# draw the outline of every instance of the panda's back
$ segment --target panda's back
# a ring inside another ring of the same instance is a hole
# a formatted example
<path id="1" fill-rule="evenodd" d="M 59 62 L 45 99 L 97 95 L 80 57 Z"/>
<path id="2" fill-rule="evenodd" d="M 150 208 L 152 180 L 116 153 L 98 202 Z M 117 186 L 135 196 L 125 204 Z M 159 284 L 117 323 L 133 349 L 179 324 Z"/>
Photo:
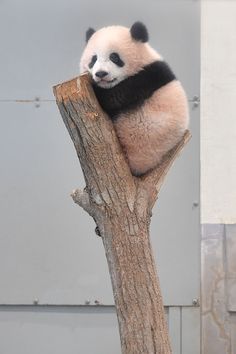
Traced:
<path id="1" fill-rule="evenodd" d="M 179 81 L 174 80 L 155 91 L 150 98 L 146 99 L 142 106 L 129 112 L 122 113 L 115 119 L 114 124 L 115 128 L 121 144 L 126 154 L 132 173 L 137 175 L 142 174 L 153 168 L 159 164 L 163 156 L 180 140 L 188 126 L 189 117 L 188 114 L 188 105 L 186 95 Z"/>

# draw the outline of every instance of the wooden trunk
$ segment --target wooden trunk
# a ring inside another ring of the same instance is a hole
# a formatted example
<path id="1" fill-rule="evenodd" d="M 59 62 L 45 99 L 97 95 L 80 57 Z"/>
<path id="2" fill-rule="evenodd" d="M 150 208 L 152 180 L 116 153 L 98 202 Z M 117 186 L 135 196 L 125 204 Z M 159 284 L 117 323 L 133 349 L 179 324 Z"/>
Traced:
<path id="1" fill-rule="evenodd" d="M 190 133 L 186 132 L 182 140 L 165 158 L 158 168 L 140 178 L 132 176 L 110 119 L 101 109 L 97 101 L 91 86 L 89 76 L 84 75 L 54 87 L 54 92 L 60 112 L 77 151 L 85 178 L 86 186 L 84 190 L 74 190 L 72 194 L 74 201 L 82 207 L 94 218 L 102 238 L 105 250 L 111 278 L 120 332 L 122 352 L 124 354 L 170 354 L 171 350 L 160 287 L 150 242 L 149 231 L 151 212 L 166 173 L 180 151 L 190 138 Z"/>

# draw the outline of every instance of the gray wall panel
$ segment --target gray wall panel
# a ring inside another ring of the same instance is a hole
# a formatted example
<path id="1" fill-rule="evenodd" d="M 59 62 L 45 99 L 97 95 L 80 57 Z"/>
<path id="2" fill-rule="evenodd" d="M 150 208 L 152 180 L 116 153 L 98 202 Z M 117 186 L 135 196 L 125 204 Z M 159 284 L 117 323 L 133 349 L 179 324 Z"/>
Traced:
<path id="1" fill-rule="evenodd" d="M 121 354 L 120 347 L 118 330 L 116 316 L 114 308 L 103 308 L 102 310 L 98 308 L 76 307 L 52 307 L 46 308 L 39 306 L 37 308 L 27 307 L 12 307 L 0 308 L 0 354 L 87 354 Z"/>
<path id="2" fill-rule="evenodd" d="M 236 312 L 236 225 L 226 225 L 225 233 L 226 239 L 226 278 L 227 284 L 228 310 Z"/>
<path id="3" fill-rule="evenodd" d="M 228 311 L 227 304 L 227 299 L 226 262 L 225 225 L 213 224 L 204 224 L 202 230 L 202 286 L 201 290 L 202 294 L 201 298 L 202 300 L 202 354 L 235 354 L 232 350 L 231 336 L 232 330 L 231 319 L 231 315 Z"/>
<path id="4" fill-rule="evenodd" d="M 232 348 L 231 346 L 232 353 L 236 353 L 236 313 L 231 313 L 231 342 Z"/>
<path id="5" fill-rule="evenodd" d="M 75 187 L 83 187 L 84 183 L 75 153 L 54 102 L 42 102 L 40 108 L 36 109 L 33 103 L 0 102 L 1 147 L 0 156 L 2 162 L 0 211 L 3 221 L 0 226 L 0 277 L 4 285 L 0 297 L 0 304 L 30 304 L 38 297 L 39 303 L 62 304 L 82 304 L 87 300 L 98 300 L 105 304 L 113 304 L 109 278 L 101 240 L 94 235 L 94 222 L 70 200 L 69 193 Z M 88 26 L 100 27 L 109 23 L 121 23 L 129 25 L 137 19 L 143 20 L 149 27 L 151 42 L 171 64 L 186 88 L 190 99 L 199 92 L 199 3 L 185 0 L 167 1 L 129 2 L 132 12 L 123 11 L 127 6 L 124 0 L 115 3 L 101 0 L 94 19 L 94 1 L 49 1 L 0 1 L 0 34 L 1 46 L 0 67 L 1 73 L 0 100 L 32 99 L 36 96 L 46 99 L 53 99 L 51 86 L 78 73 L 77 66 L 84 43 L 84 33 Z M 160 195 L 158 206 L 154 210 L 151 232 L 153 246 L 159 270 L 165 305 L 192 305 L 192 299 L 199 297 L 199 209 L 193 205 L 199 198 L 199 107 L 191 111 L 191 127 L 193 138 L 171 171 Z"/>
<path id="6" fill-rule="evenodd" d="M 81 170 L 72 144 L 53 100 L 52 85 L 68 79 L 78 74 L 78 63 L 84 44 L 84 33 L 89 26 L 99 27 L 113 23 L 130 25 L 137 20 L 143 20 L 148 26 L 152 45 L 163 54 L 185 86 L 190 102 L 194 95 L 199 94 L 199 14 L 200 6 L 197 0 L 128 1 L 131 11 L 127 11 L 127 2 L 123 0 L 116 2 L 101 0 L 96 8 L 92 0 L 47 1 L 12 0 L 0 2 L 0 39 L 1 45 L 0 68 L 0 152 L 1 169 L 0 199 L 0 304 L 32 304 L 36 299 L 40 306 L 0 306 L 0 353 L 7 354 L 65 354 L 120 354 L 120 348 L 116 315 L 113 307 L 44 306 L 39 304 L 84 304 L 88 300 L 92 305 L 96 299 L 105 304 L 113 303 L 110 281 L 101 240 L 94 235 L 94 223 L 80 208 L 72 203 L 69 194 L 73 188 L 84 186 Z M 191 111 L 192 140 L 169 174 L 153 216 L 151 235 L 160 275 L 165 304 L 173 305 L 192 305 L 192 299 L 199 296 L 199 209 L 192 204 L 199 200 L 199 107 Z M 166 308 L 174 354 L 182 353 L 183 331 L 191 334 L 195 332 L 195 341 L 199 340 L 198 327 L 194 324 L 198 319 L 197 309 L 189 309 L 191 315 L 182 317 L 182 307 Z M 36 108 L 34 103 L 15 103 L 19 99 L 33 100 L 36 96 L 41 98 L 40 107 Z M 184 348 L 189 348 L 185 341 Z"/>
<path id="7" fill-rule="evenodd" d="M 181 350 L 182 348 L 181 354 L 200 354 L 200 311 L 198 307 L 194 308 L 188 307 L 183 307 L 182 310 L 182 316 L 181 329 L 182 341 Z"/>
<path id="8" fill-rule="evenodd" d="M 72 189 L 79 186 L 83 186 L 81 170 L 73 147 L 54 104 L 46 103 L 37 109 L 30 104 L 1 103 L 0 151 L 1 171 L 0 196 L 1 200 L 0 207 L 1 222 L 0 227 L 0 279 L 1 283 L 0 304 L 32 304 L 36 297 L 40 304 L 84 304 L 87 299 L 93 302 L 97 300 L 104 303 L 113 303 L 110 281 L 103 246 L 100 238 L 96 236 L 94 231 L 95 225 L 92 219 L 80 208 L 74 204 L 69 194 Z"/>
<path id="9" fill-rule="evenodd" d="M 89 26 L 99 27 L 116 23 L 130 26 L 135 20 L 142 20 L 149 26 L 151 42 L 166 58 L 172 65 L 183 82 L 190 98 L 199 92 L 199 2 L 181 0 L 141 1 L 129 0 L 129 7 L 133 11 L 127 11 L 127 2 L 123 0 L 112 2 L 105 0 L 100 0 L 99 6 L 94 7 L 94 0 L 71 0 L 67 1 L 45 0 L 38 1 L 26 0 L 0 1 L 0 31 L 1 53 L 0 61 L 1 81 L 5 84 L 0 86 L 0 99 L 32 98 L 36 95 L 46 98 L 52 98 L 51 85 L 68 79 L 78 73 L 78 67 L 79 57 L 84 46 L 85 32 Z"/>
<path id="10" fill-rule="evenodd" d="M 176 161 L 163 186 L 157 203 L 153 210 L 153 214 L 151 226 L 151 234 L 154 251 L 159 269 L 160 280 L 166 305 L 191 305 L 194 298 L 199 298 L 200 270 L 200 235 L 199 208 L 199 152 L 197 146 L 199 142 L 199 124 L 198 120 L 199 110 L 198 108 L 191 111 L 192 122 L 191 123 L 191 129 L 193 136 L 190 142 L 181 155 Z"/>
<path id="11" fill-rule="evenodd" d="M 72 354 L 121 354 L 117 320 L 114 307 L 88 306 L 24 306 L 0 306 L 0 353 L 3 354 Z M 166 315 L 169 325 L 173 354 L 200 354 L 199 347 L 199 309 L 195 308 L 176 308 L 166 308 Z M 182 332 L 182 321 L 185 332 Z"/>
<path id="12" fill-rule="evenodd" d="M 173 347 L 175 351 L 173 352 L 176 354 L 181 354 L 181 346 L 182 342 L 181 333 L 181 323 L 182 325 L 181 316 L 181 308 L 179 307 L 170 307 L 169 309 L 168 322 L 169 334 L 171 339 L 171 343 L 172 349 Z"/>

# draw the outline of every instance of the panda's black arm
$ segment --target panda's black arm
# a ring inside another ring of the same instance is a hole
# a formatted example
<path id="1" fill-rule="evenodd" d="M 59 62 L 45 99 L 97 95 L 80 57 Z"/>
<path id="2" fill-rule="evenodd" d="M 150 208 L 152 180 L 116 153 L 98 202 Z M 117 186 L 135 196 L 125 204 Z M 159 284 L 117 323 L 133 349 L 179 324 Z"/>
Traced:
<path id="1" fill-rule="evenodd" d="M 154 92 L 163 86 L 176 79 L 175 75 L 165 61 L 156 61 L 146 66 L 136 74 L 127 78 L 112 88 L 108 89 L 101 88 L 94 84 L 93 87 L 98 100 L 104 110 L 112 119 L 116 119 L 118 114 L 129 111 L 142 105 L 145 100 L 152 96 Z"/>

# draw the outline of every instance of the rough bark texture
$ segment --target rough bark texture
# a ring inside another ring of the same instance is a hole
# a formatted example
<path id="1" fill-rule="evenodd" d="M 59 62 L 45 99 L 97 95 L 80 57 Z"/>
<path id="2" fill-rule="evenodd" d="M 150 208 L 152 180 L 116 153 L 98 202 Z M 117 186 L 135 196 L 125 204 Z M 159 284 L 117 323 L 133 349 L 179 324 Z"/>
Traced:
<path id="1" fill-rule="evenodd" d="M 114 130 L 111 120 L 100 108 L 90 84 L 90 79 L 86 74 L 54 87 L 54 92 L 60 112 L 76 149 L 85 178 L 86 186 L 84 190 L 75 190 L 72 194 L 74 201 L 87 211 L 94 219 L 100 231 L 106 253 L 112 284 L 120 331 L 122 354 L 170 354 L 171 350 L 166 323 L 162 298 L 149 238 L 149 229 L 151 212 L 164 178 L 170 166 L 180 151 L 190 138 L 191 133 L 187 132 L 181 142 L 168 154 L 159 168 L 140 178 L 132 176 Z"/>

